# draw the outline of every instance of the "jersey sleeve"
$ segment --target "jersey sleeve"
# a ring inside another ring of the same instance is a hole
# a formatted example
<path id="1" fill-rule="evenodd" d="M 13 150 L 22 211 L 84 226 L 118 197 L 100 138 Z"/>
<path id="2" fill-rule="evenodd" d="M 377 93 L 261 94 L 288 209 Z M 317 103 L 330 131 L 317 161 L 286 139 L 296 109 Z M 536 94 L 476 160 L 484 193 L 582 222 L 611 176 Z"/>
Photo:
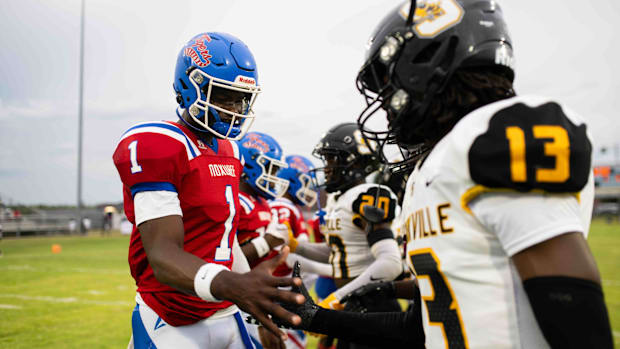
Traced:
<path id="1" fill-rule="evenodd" d="M 396 195 L 387 187 L 371 186 L 359 193 L 352 202 L 353 222 L 356 226 L 361 228 L 363 224 L 359 221 L 365 214 L 364 210 L 368 206 L 375 206 L 383 210 L 384 213 L 382 222 L 388 222 L 392 221 L 397 213 L 398 205 Z"/>
<path id="2" fill-rule="evenodd" d="M 128 131 L 119 143 L 113 155 L 113 159 L 121 180 L 131 191 L 132 196 L 143 191 L 161 191 L 161 190 L 178 192 L 182 177 L 189 172 L 189 156 L 186 145 L 181 141 L 167 135 L 153 132 L 132 133 Z"/>
<path id="3" fill-rule="evenodd" d="M 548 102 L 535 107 L 520 103 L 514 104 L 498 111 L 490 118 L 487 130 L 475 138 L 469 150 L 468 157 L 470 176 L 475 183 L 488 188 L 507 189 L 523 192 L 538 190 L 554 193 L 575 193 L 580 191 L 587 183 L 591 166 L 591 145 L 586 132 L 586 125 L 573 117 L 569 117 L 558 103 Z"/>
<path id="4" fill-rule="evenodd" d="M 295 237 L 298 237 L 302 235 L 308 235 L 306 223 L 305 222 L 303 216 L 298 208 L 289 203 L 287 203 L 276 201 L 272 201 L 270 204 L 272 214 L 278 214 L 278 222 L 281 223 L 287 222 L 290 226 L 292 230 Z"/>
<path id="5" fill-rule="evenodd" d="M 492 192 L 483 194 L 469 204 L 473 214 L 486 229 L 496 234 L 505 251 L 511 256 L 529 247 L 559 235 L 571 232 L 581 232 L 586 234 L 584 223 L 581 218 L 581 213 L 578 200 L 573 194 L 535 194 L 525 195 L 518 193 L 507 193 Z"/>

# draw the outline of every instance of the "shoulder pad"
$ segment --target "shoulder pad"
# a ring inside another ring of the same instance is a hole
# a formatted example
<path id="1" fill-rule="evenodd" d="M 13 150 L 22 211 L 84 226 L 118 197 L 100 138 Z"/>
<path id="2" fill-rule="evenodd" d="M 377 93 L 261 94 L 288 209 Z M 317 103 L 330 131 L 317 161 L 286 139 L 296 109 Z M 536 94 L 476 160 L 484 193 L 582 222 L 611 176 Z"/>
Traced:
<path id="1" fill-rule="evenodd" d="M 476 183 L 491 188 L 506 188 L 524 192 L 536 189 L 551 192 L 578 192 L 586 185 L 589 176 L 591 165 L 591 144 L 587 136 L 585 124 L 575 125 L 567 116 L 558 103 L 550 102 L 532 108 L 522 103 L 518 103 L 497 111 L 489 121 L 488 129 L 474 140 L 468 155 L 469 169 L 472 180 Z"/>
<path id="2" fill-rule="evenodd" d="M 164 122 L 152 122 L 139 124 L 129 129 L 121 138 L 114 153 L 113 158 L 122 182 L 129 187 L 139 183 L 152 182 L 167 182 L 175 185 L 179 184 L 180 179 L 189 169 L 189 160 L 194 158 L 199 152 L 182 131 L 175 126 Z"/>
<path id="3" fill-rule="evenodd" d="M 384 222 L 392 221 L 395 217 L 397 204 L 397 199 L 394 193 L 387 187 L 383 186 L 372 185 L 365 188 L 367 189 L 357 195 L 352 204 L 352 209 L 354 216 L 357 215 L 364 216 L 364 206 L 376 206 L 384 211 Z"/>
<path id="4" fill-rule="evenodd" d="M 158 138 L 158 142 L 177 142 L 183 146 L 187 154 L 188 160 L 190 160 L 199 155 L 200 151 L 197 146 L 179 127 L 171 123 L 159 121 L 151 121 L 137 124 L 128 129 L 120 138 L 119 145 L 125 140 L 146 137 Z"/>

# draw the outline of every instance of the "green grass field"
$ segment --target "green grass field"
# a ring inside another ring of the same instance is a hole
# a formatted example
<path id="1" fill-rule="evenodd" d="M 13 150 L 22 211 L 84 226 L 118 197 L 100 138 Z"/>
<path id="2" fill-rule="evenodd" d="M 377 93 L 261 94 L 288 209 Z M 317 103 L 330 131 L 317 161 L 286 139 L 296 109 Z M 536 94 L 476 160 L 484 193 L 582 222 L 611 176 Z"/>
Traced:
<path id="1" fill-rule="evenodd" d="M 131 330 L 131 314 L 134 304 L 135 286 L 127 265 L 127 249 L 129 238 L 118 234 L 103 238 L 96 232 L 87 237 L 58 237 L 5 239 L 0 242 L 1 255 L 0 260 L 0 348 L 126 348 Z M 597 219 L 592 225 L 589 242 L 603 277 L 605 295 L 611 319 L 615 344 L 620 347 L 620 223 L 609 224 Z M 63 252 L 56 254 L 51 252 L 51 244 L 60 244 Z"/>

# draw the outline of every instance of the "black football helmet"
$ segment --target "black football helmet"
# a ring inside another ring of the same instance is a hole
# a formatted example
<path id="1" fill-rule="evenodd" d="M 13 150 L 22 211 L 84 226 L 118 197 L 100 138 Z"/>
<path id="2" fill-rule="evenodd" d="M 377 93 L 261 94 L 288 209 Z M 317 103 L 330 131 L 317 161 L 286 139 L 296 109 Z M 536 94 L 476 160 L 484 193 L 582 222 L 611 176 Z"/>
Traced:
<path id="1" fill-rule="evenodd" d="M 363 136 L 379 145 L 375 150 L 380 156 L 382 146 L 387 143 L 396 143 L 405 150 L 405 162 L 425 151 L 424 144 L 438 137 L 437 121 L 429 116 L 429 104 L 438 93 L 442 92 L 455 71 L 465 68 L 483 67 L 491 69 L 507 77 L 511 82 L 514 78 L 512 43 L 500 8 L 495 0 L 417 0 L 404 2 L 389 13 L 376 28 L 367 46 L 366 60 L 357 77 L 357 87 L 366 100 L 367 106 L 358 118 L 359 127 L 363 132 Z M 367 127 L 367 120 L 381 108 L 387 112 L 388 125 L 387 130 L 372 130 Z M 415 13 L 409 10 L 412 6 L 416 8 Z"/>
<path id="2" fill-rule="evenodd" d="M 328 193 L 346 190 L 358 183 L 359 181 L 378 169 L 380 161 L 371 150 L 358 128 L 356 123 L 342 123 L 331 128 L 327 133 L 323 135 L 320 141 L 315 147 L 312 154 L 323 161 L 325 167 L 315 169 L 315 171 L 323 171 L 325 176 L 323 186 Z"/>

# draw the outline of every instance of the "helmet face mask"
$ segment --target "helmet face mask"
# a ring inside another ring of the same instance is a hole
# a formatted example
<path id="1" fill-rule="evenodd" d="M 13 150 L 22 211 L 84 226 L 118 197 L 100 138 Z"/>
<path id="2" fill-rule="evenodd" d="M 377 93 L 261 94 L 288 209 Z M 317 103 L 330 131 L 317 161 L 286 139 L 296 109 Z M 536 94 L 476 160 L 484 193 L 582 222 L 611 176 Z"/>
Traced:
<path id="1" fill-rule="evenodd" d="M 299 173 L 298 179 L 300 183 L 299 188 L 295 193 L 294 197 L 306 207 L 312 207 L 316 203 L 318 195 L 314 187 L 312 179 L 310 175 L 303 173 Z"/>
<path id="2" fill-rule="evenodd" d="M 258 77 L 253 56 L 247 47 L 238 39 L 228 34 L 220 33 L 204 33 L 196 36 L 189 41 L 179 53 L 173 86 L 176 93 L 180 108 L 185 109 L 193 123 L 199 127 L 189 126 L 201 132 L 209 132 L 219 138 L 235 140 L 241 139 L 251 126 L 255 117 L 252 109 L 257 96 L 261 91 L 257 81 Z"/>
<path id="3" fill-rule="evenodd" d="M 318 179 L 321 171 L 324 176 L 324 182 L 320 184 L 328 192 L 342 191 L 348 189 L 356 184 L 378 168 L 379 162 L 377 158 L 372 152 L 373 144 L 363 138 L 361 133 L 358 129 L 356 124 L 352 123 L 344 123 L 333 127 L 324 135 L 313 151 L 313 156 L 322 160 L 324 167 L 316 169 Z"/>
<path id="4" fill-rule="evenodd" d="M 438 125 L 442 116 L 433 115 L 430 105 L 445 88 L 456 71 L 463 68 L 480 67 L 501 70 L 511 81 L 514 76 L 512 50 L 509 36 L 499 6 L 492 0 L 430 0 L 422 1 L 407 1 L 391 11 L 377 27 L 368 44 L 367 59 L 357 76 L 357 87 L 366 100 L 367 106 L 358 117 L 358 123 L 364 137 L 377 143 L 378 147 L 373 150 L 384 158 L 382 149 L 386 144 L 395 143 L 405 149 L 406 161 L 410 162 L 412 155 L 419 156 L 421 149 L 429 150 L 443 135 Z M 384 114 L 388 122 L 387 128 L 382 130 L 371 129 L 368 125 L 369 118 Z M 416 7 L 415 16 L 409 17 L 411 5 Z M 381 110 L 386 114 L 377 113 Z"/>
<path id="5" fill-rule="evenodd" d="M 255 185 L 263 194 L 267 194 L 267 198 L 277 198 L 285 194 L 289 185 L 288 181 L 277 176 L 277 174 L 280 170 L 288 167 L 288 165 L 278 159 L 267 156 L 261 153 L 256 160 L 257 165 L 261 168 L 261 173 L 254 181 Z"/>
<path id="6" fill-rule="evenodd" d="M 296 204 L 302 205 L 308 207 L 312 207 L 316 203 L 318 195 L 315 188 L 314 181 L 314 166 L 310 160 L 300 155 L 289 155 L 284 159 L 288 166 L 289 167 L 279 171 L 278 176 L 279 177 L 288 181 L 289 182 L 288 193 Z"/>

